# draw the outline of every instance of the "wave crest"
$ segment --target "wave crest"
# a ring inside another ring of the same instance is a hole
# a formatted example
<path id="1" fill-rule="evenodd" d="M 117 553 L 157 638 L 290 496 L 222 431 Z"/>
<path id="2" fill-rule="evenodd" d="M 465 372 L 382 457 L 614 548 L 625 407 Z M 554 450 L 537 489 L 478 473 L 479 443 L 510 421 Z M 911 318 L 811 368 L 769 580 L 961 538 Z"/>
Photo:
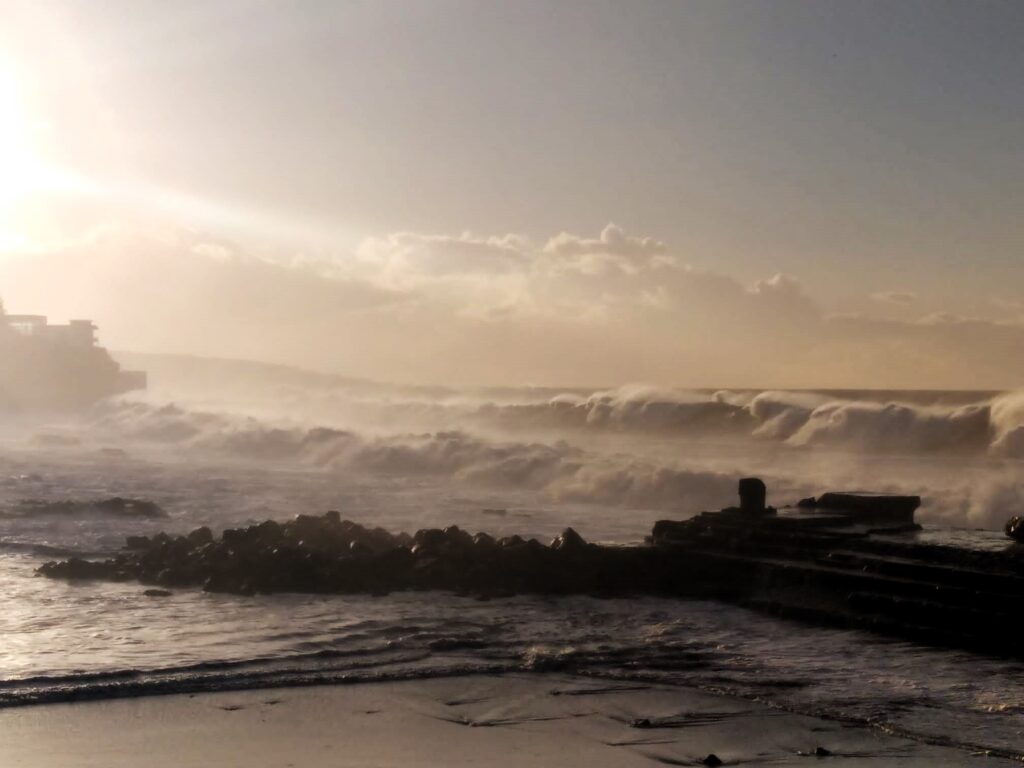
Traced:
<path id="1" fill-rule="evenodd" d="M 669 433 L 685 437 L 746 436 L 796 447 L 832 446 L 849 450 L 912 453 L 953 452 L 990 452 L 999 456 L 1024 457 L 1024 391 L 962 402 L 945 393 L 910 393 L 905 397 L 882 398 L 872 393 L 835 395 L 828 393 L 774 391 L 752 392 L 722 390 L 711 392 L 661 390 L 643 387 L 626 387 L 588 395 L 562 395 L 541 403 L 490 405 L 480 408 L 480 416 L 506 427 L 535 428 L 539 427 L 647 433 Z"/>

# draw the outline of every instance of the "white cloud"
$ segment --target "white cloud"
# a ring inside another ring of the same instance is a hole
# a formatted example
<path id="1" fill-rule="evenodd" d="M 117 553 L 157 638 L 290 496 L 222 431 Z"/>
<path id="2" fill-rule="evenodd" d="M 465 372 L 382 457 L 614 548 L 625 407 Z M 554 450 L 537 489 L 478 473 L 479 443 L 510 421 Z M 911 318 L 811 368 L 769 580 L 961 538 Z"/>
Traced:
<path id="1" fill-rule="evenodd" d="M 601 254 L 615 256 L 634 261 L 647 261 L 666 252 L 666 247 L 662 242 L 650 237 L 636 237 L 627 235 L 622 228 L 613 223 L 608 223 L 597 238 L 587 238 L 563 232 L 549 239 L 544 247 L 544 251 L 551 254 L 563 256 L 596 255 Z"/>

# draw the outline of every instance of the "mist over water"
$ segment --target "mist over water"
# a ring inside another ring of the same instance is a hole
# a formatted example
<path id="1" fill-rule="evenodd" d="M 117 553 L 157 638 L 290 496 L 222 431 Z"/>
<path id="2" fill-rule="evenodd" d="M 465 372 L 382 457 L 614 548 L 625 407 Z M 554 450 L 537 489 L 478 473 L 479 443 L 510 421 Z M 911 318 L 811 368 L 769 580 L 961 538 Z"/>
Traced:
<path id="1" fill-rule="evenodd" d="M 827 489 L 870 490 L 919 494 L 925 499 L 921 517 L 925 523 L 996 530 L 1019 509 L 1024 487 L 1019 469 L 1024 458 L 1024 392 L 938 392 L 677 390 L 634 385 L 611 389 L 452 389 L 437 387 L 402 387 L 310 374 L 290 368 L 188 359 L 158 359 L 150 392 L 103 402 L 86 415 L 28 436 L 33 440 L 73 442 L 82 451 L 113 447 L 131 456 L 163 456 L 312 470 L 330 478 L 438 485 L 471 494 L 524 501 L 535 506 L 577 504 L 616 510 L 619 524 L 639 539 L 658 516 L 690 514 L 731 503 L 737 478 L 754 473 L 766 477 L 774 504 L 789 504 Z M 586 527 L 594 535 L 607 535 L 600 513 Z"/>
<path id="2" fill-rule="evenodd" d="M 551 669 L 683 683 L 760 698 L 788 708 L 870 722 L 925 738 L 941 737 L 956 721 L 962 743 L 1013 749 L 1023 691 L 1003 666 L 982 658 L 790 624 L 728 606 L 680 601 L 517 598 L 485 603 L 454 595 L 328 596 L 273 595 L 244 598 L 185 590 L 163 600 L 146 598 L 137 584 L 68 584 L 32 577 L 36 566 L 72 551 L 105 556 L 121 547 L 126 535 L 185 532 L 204 524 L 216 530 L 332 509 L 357 522 L 399 531 L 454 524 L 470 530 L 550 539 L 570 524 L 591 541 L 639 542 L 658 518 L 680 518 L 733 503 L 738 477 L 764 476 L 773 503 L 784 504 L 830 489 L 864 489 L 922 494 L 923 538 L 996 548 L 1007 546 L 999 529 L 1022 499 L 1022 398 L 1018 393 L 841 392 L 666 390 L 637 385 L 613 389 L 460 389 L 392 386 L 251 364 L 167 358 L 132 362 L 151 371 L 151 390 L 108 400 L 79 415 L 10 419 L 0 442 L 0 581 L 11 606 L 2 621 L 7 650 L 0 705 L 84 698 L 511 670 Z M 115 495 L 157 502 L 166 516 L 113 514 L 88 504 Z M 872 673 L 852 686 L 847 670 L 850 658 Z M 998 701 L 983 680 L 1001 675 Z"/>

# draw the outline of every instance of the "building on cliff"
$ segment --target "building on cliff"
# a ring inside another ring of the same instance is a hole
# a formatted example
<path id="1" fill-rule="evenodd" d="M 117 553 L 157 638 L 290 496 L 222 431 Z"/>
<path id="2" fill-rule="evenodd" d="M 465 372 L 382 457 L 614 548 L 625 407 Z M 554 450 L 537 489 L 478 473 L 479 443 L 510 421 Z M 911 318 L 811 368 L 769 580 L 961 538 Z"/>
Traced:
<path id="1" fill-rule="evenodd" d="M 108 396 L 146 387 L 146 374 L 138 371 L 124 371 L 105 349 L 97 343 L 95 325 L 89 320 L 73 320 L 66 324 L 51 324 L 43 315 L 8 314 L 0 301 L 0 409 L 9 411 L 62 410 L 81 408 Z"/>

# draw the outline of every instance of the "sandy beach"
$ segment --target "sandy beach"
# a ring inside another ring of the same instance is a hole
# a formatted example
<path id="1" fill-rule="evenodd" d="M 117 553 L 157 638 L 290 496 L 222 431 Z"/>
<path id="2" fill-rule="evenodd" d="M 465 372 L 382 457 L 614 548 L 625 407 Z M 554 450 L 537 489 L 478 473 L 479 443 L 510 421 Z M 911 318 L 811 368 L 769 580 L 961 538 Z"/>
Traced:
<path id="1" fill-rule="evenodd" d="M 751 702 L 683 688 L 636 685 L 554 675 L 515 675 L 499 677 L 478 676 L 327 687 L 274 689 L 15 708 L 0 712 L 0 765 L 13 768 L 216 766 L 244 768 L 320 767 L 477 765 L 490 767 L 575 765 L 612 766 L 699 765 L 712 753 L 726 765 L 809 765 L 826 758 L 829 765 L 885 766 L 998 765 L 1002 760 L 915 742 L 867 728 L 785 713 Z"/>

